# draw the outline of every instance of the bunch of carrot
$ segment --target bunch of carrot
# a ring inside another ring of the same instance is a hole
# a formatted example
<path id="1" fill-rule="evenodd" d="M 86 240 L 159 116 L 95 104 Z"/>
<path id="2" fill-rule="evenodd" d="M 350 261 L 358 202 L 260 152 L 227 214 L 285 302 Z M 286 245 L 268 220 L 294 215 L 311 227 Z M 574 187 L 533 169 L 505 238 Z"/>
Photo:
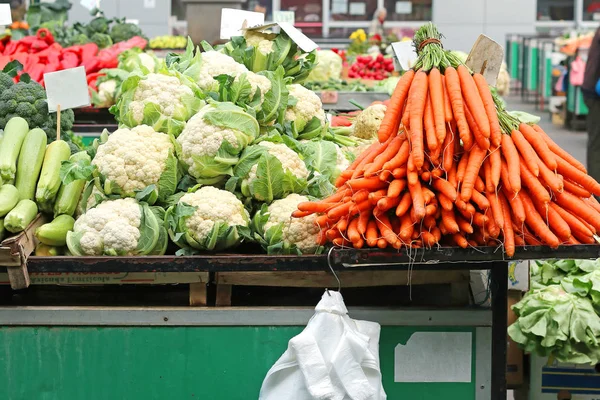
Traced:
<path id="1" fill-rule="evenodd" d="M 335 194 L 319 201 L 300 203 L 294 217 L 320 213 L 315 222 L 321 228 L 320 241 L 340 246 L 392 248 L 411 247 L 430 247 L 438 245 L 475 246 L 503 246 L 508 257 L 514 255 L 516 245 L 547 245 L 554 247 L 564 244 L 595 243 L 596 231 L 600 230 L 600 205 L 592 195 L 600 196 L 600 184 L 588 175 L 583 165 L 558 146 L 539 126 L 521 123 L 507 113 L 493 96 L 484 77 L 480 73 L 471 74 L 467 67 L 446 56 L 438 41 L 425 43 L 435 49 L 420 53 L 419 69 L 406 72 L 398 83 L 378 132 L 379 140 L 362 153 L 337 180 Z M 437 30 L 429 24 L 426 32 L 436 40 Z"/>

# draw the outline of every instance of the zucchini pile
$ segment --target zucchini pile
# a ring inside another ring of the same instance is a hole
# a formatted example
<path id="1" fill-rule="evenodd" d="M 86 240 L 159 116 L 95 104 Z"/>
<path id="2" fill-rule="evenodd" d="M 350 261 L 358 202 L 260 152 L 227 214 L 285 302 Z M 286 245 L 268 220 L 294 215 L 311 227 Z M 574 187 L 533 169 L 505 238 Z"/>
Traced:
<path id="1" fill-rule="evenodd" d="M 0 237 L 2 239 L 11 234 L 17 234 L 25 230 L 35 219 L 39 212 L 54 216 L 53 221 L 41 226 L 34 232 L 41 244 L 35 253 L 43 255 L 56 255 L 61 252 L 55 248 L 65 246 L 67 232 L 72 229 L 75 221 L 73 217 L 83 186 L 81 182 L 75 181 L 65 186 L 61 185 L 60 171 L 62 163 L 70 159 L 71 153 L 69 144 L 62 140 L 56 140 L 47 145 L 47 135 L 41 128 L 30 129 L 26 120 L 20 117 L 13 117 L 7 122 L 0 146 Z M 76 153 L 73 157 L 85 158 L 90 159 L 86 152 Z"/>

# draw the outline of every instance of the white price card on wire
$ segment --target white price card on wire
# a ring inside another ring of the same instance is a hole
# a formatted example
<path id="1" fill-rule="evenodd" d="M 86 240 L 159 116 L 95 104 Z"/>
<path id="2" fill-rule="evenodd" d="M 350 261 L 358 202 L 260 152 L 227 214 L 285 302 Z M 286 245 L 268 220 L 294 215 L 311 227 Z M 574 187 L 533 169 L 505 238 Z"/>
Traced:
<path id="1" fill-rule="evenodd" d="M 44 74 L 44 80 L 46 88 L 48 107 L 50 112 L 56 112 L 59 105 L 61 110 L 63 110 L 91 105 L 85 69 L 83 66 Z"/>
<path id="2" fill-rule="evenodd" d="M 12 24 L 12 17 L 11 13 L 10 4 L 0 4 L 0 26 L 7 26 Z"/>
<path id="3" fill-rule="evenodd" d="M 221 14 L 221 20 L 220 39 L 227 40 L 234 36 L 240 36 L 243 34 L 242 30 L 246 27 L 261 26 L 265 23 L 265 17 L 264 13 L 254 12 L 236 9 L 223 8 Z"/>
<path id="4" fill-rule="evenodd" d="M 411 65 L 418 57 L 414 47 L 411 41 L 404 41 L 402 42 L 396 42 L 391 44 L 395 57 L 398 65 L 395 64 L 396 70 L 406 70 L 410 69 Z"/>
<path id="5" fill-rule="evenodd" d="M 100 8 L 100 0 L 81 0 L 80 3 L 83 7 L 91 11 L 92 10 L 95 8 Z"/>

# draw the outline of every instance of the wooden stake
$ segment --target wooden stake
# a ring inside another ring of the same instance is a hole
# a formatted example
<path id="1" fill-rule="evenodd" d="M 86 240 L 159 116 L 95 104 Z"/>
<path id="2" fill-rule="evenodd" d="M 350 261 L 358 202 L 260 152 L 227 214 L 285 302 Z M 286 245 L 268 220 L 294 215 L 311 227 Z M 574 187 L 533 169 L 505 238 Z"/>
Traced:
<path id="1" fill-rule="evenodd" d="M 61 124 L 61 107 L 59 103 L 57 106 L 57 131 L 56 140 L 58 141 L 60 140 L 61 130 L 60 128 Z"/>

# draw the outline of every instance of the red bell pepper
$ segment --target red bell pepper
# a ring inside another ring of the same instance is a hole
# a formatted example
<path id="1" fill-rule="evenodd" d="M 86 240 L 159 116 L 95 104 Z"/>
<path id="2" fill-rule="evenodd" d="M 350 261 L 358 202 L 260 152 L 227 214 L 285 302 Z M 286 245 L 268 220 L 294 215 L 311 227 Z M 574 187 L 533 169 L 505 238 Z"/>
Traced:
<path id="1" fill-rule="evenodd" d="M 30 76 L 33 81 L 39 82 L 42 80 L 45 66 L 42 64 L 36 64 L 29 70 L 27 72 Z"/>
<path id="2" fill-rule="evenodd" d="M 26 65 L 28 61 L 29 55 L 30 54 L 22 52 L 20 53 L 16 53 L 12 54 L 12 59 L 18 61 L 24 66 Z"/>
<path id="3" fill-rule="evenodd" d="M 80 61 L 78 55 L 70 51 L 64 51 L 61 56 L 62 58 L 61 63 L 62 69 L 67 69 L 76 67 L 80 65 Z"/>
<path id="4" fill-rule="evenodd" d="M 94 43 L 89 43 L 82 46 L 81 47 L 81 56 L 82 62 L 85 62 L 86 60 L 94 58 L 98 53 L 98 46 Z"/>
<path id="5" fill-rule="evenodd" d="M 35 41 L 34 41 L 30 48 L 30 52 L 33 53 L 37 53 L 48 48 L 49 46 L 47 42 L 43 40 L 39 40 L 39 39 Z"/>
<path id="6" fill-rule="evenodd" d="M 16 41 L 11 41 L 6 44 L 5 49 L 3 53 L 5 55 L 11 55 L 15 53 L 17 49 L 18 45 L 18 42 Z"/>
<path id="7" fill-rule="evenodd" d="M 93 73 L 98 71 L 101 69 L 100 64 L 100 60 L 97 58 L 89 58 L 83 60 L 81 65 L 84 66 L 87 75 L 88 74 Z"/>
<path id="8" fill-rule="evenodd" d="M 8 56 L 0 55 L 0 70 L 4 69 L 5 66 L 12 60 L 10 56 Z"/>
<path id="9" fill-rule="evenodd" d="M 25 63 L 23 63 L 23 67 L 25 71 L 27 71 L 35 65 L 37 64 L 41 64 L 40 61 L 39 57 L 35 54 L 29 54 Z"/>
<path id="10" fill-rule="evenodd" d="M 61 66 L 60 63 L 58 64 L 48 64 L 44 66 L 43 72 L 44 74 L 47 73 L 52 72 L 59 71 Z"/>
<path id="11" fill-rule="evenodd" d="M 36 36 L 26 36 L 18 40 L 19 45 L 20 44 L 23 44 L 29 46 L 38 39 Z"/>
<path id="12" fill-rule="evenodd" d="M 36 36 L 38 40 L 43 40 L 46 44 L 50 45 L 54 42 L 54 38 L 50 30 L 46 28 L 42 28 L 37 30 Z"/>

